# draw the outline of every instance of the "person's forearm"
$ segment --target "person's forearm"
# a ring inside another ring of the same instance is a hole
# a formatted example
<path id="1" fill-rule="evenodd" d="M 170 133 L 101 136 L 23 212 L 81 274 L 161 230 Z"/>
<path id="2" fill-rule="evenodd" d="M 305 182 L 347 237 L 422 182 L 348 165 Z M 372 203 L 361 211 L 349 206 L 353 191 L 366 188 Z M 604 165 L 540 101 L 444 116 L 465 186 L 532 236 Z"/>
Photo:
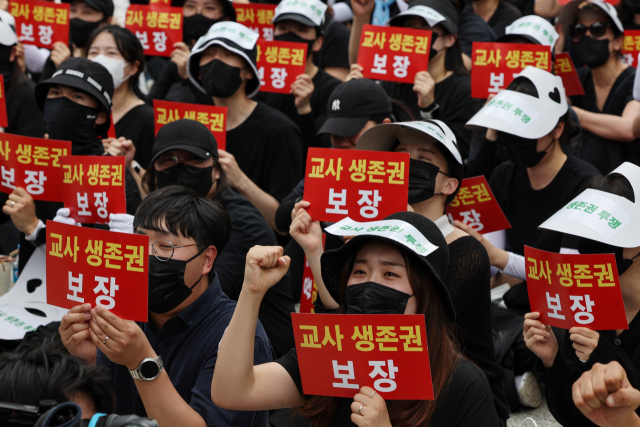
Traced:
<path id="1" fill-rule="evenodd" d="M 339 305 L 330 294 L 322 279 L 320 260 L 321 260 L 321 256 L 324 251 L 321 246 L 315 253 L 305 253 L 308 262 L 312 272 L 318 290 L 318 294 L 324 306 L 329 309 L 337 309 Z"/>
<path id="2" fill-rule="evenodd" d="M 239 193 L 254 205 L 272 228 L 272 229 L 280 234 L 282 234 L 277 228 L 275 224 L 275 215 L 280 203 L 272 196 L 261 189 L 247 177 L 236 189 Z"/>
<path id="3" fill-rule="evenodd" d="M 259 310 L 263 295 L 260 295 L 244 290 L 244 283 L 233 316 L 220 342 L 218 356 L 211 386 L 211 398 L 219 406 L 226 408 L 242 406 L 244 402 L 251 402 L 251 393 L 254 388 L 255 379 L 254 372 L 254 342 Z"/>
<path id="4" fill-rule="evenodd" d="M 157 378 L 151 381 L 138 380 L 134 380 L 136 386 L 145 408 L 148 417 L 155 419 L 158 423 L 160 427 L 168 427 L 182 425 L 206 427 L 206 422 L 178 393 L 172 383 L 165 369 L 160 374 Z"/>
<path id="5" fill-rule="evenodd" d="M 147 193 L 144 189 L 142 183 L 142 179 L 141 177 L 147 172 L 140 166 L 139 165 L 140 171 L 139 175 L 138 173 L 130 164 L 129 169 L 130 171 L 135 180 L 139 190 L 142 199 L 146 198 L 147 194 Z"/>
<path id="6" fill-rule="evenodd" d="M 632 127 L 632 132 L 635 138 L 640 138 L 640 114 L 638 114 L 634 119 Z"/>
<path id="7" fill-rule="evenodd" d="M 596 135 L 606 139 L 623 142 L 631 142 L 636 139 L 632 130 L 633 124 L 633 119 L 614 115 L 589 112 L 578 108 L 574 107 L 578 115 L 582 127 Z"/>
<path id="8" fill-rule="evenodd" d="M 534 7 L 534 13 L 548 19 L 554 18 L 559 15 L 560 11 L 562 10 L 562 6 L 558 4 L 558 0 L 536 0 Z"/>
<path id="9" fill-rule="evenodd" d="M 349 42 L 348 57 L 349 55 L 349 64 L 355 64 L 357 60 L 359 49 L 361 35 L 364 25 L 369 23 L 370 19 L 370 16 L 366 17 L 354 17 L 352 24 L 351 32 Z"/>

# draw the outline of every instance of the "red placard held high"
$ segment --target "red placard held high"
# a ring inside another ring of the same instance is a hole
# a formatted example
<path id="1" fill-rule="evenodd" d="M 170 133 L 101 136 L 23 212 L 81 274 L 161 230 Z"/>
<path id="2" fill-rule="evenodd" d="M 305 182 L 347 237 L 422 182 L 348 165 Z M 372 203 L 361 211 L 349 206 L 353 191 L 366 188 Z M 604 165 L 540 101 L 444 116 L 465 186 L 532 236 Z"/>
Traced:
<path id="1" fill-rule="evenodd" d="M 555 69 L 555 74 L 561 77 L 567 96 L 584 95 L 585 93 L 575 67 L 571 58 L 567 52 L 556 54 Z"/>
<path id="2" fill-rule="evenodd" d="M 24 44 L 29 44 L 51 49 L 54 42 L 62 42 L 68 45 L 69 39 L 69 15 L 70 5 L 67 3 L 59 3 L 28 0 L 11 0 L 9 12 L 14 16 L 15 20 L 16 32 L 18 36 L 18 40 Z"/>
<path id="3" fill-rule="evenodd" d="M 386 400 L 434 400 L 424 315 L 349 315 L 292 313 L 292 319 L 298 359 L 304 394 L 352 398 L 364 385 L 373 388 Z"/>
<path id="4" fill-rule="evenodd" d="M 304 200 L 311 203 L 307 210 L 313 219 L 319 221 L 337 222 L 347 217 L 357 221 L 365 221 L 381 220 L 395 212 L 406 211 L 408 201 L 409 153 L 399 153 L 353 150 L 343 150 L 316 148 L 310 148 L 308 152 L 305 176 Z"/>
<path id="5" fill-rule="evenodd" d="M 4 81 L 4 77 L 0 75 L 0 127 L 4 128 L 8 127 L 8 121 L 6 103 L 5 88 Z"/>
<path id="6" fill-rule="evenodd" d="M 486 99 L 491 94 L 495 94 L 509 85 L 522 70 L 528 66 L 533 66 L 550 72 L 552 65 L 550 46 L 531 44 L 474 42 L 472 48 L 472 97 Z"/>
<path id="7" fill-rule="evenodd" d="M 118 157 L 108 156 L 66 156 L 59 159 L 62 166 L 63 178 L 62 182 L 64 202 L 64 206 L 70 209 L 70 217 L 79 223 L 88 223 L 105 224 L 109 222 L 109 213 L 126 213 L 125 170 L 125 159 L 122 155 Z"/>
<path id="8" fill-rule="evenodd" d="M 463 179 L 460 184 L 460 188 L 455 198 L 446 208 L 447 214 L 451 222 L 457 220 L 466 224 L 481 234 L 512 228 L 495 198 L 484 176 Z"/>
<path id="9" fill-rule="evenodd" d="M 234 3 L 233 6 L 236 12 L 236 22 L 244 25 L 248 28 L 259 34 L 260 38 L 267 41 L 273 41 L 274 37 L 274 26 L 271 22 L 273 17 L 276 6 L 275 4 L 248 3 L 242 4 Z"/>
<path id="10" fill-rule="evenodd" d="M 527 275 L 527 287 L 529 296 L 531 311 L 540 313 L 540 320 L 543 324 L 568 329 L 572 327 L 584 327 L 594 330 L 628 329 L 624 306 L 614 254 L 601 254 L 589 255 L 552 253 L 525 246 L 524 252 Z"/>
<path id="11" fill-rule="evenodd" d="M 302 43 L 258 40 L 257 45 L 257 67 L 261 84 L 260 91 L 265 92 L 272 92 L 289 94 L 293 83 L 297 76 L 305 73 L 307 53 L 307 46 Z"/>
<path id="12" fill-rule="evenodd" d="M 363 76 L 368 79 L 391 81 L 406 83 L 413 83 L 417 72 L 422 71 L 427 71 L 431 44 L 432 31 L 429 31 L 398 27 L 386 27 L 370 25 L 364 25 L 362 32 L 358 54 L 357 63 L 363 67 Z"/>
<path id="13" fill-rule="evenodd" d="M 215 137 L 217 143 L 218 149 L 225 150 L 226 146 L 226 137 L 227 107 L 223 107 L 156 100 L 153 101 L 154 111 L 155 132 L 156 136 L 158 131 L 164 125 L 180 119 L 189 119 L 198 121 L 206 126 L 212 133 Z"/>
<path id="14" fill-rule="evenodd" d="M 631 66 L 637 68 L 638 66 L 637 61 L 638 55 L 640 52 L 640 30 L 625 30 L 622 49 L 622 53 L 624 57 L 626 63 Z"/>
<path id="15" fill-rule="evenodd" d="M 36 200 L 62 202 L 63 200 L 60 157 L 71 154 L 71 142 L 27 137 L 3 133 L 0 136 L 0 192 L 11 194 L 16 187 L 22 187 Z"/>
<path id="16" fill-rule="evenodd" d="M 173 49 L 173 45 L 178 42 L 181 42 L 183 33 L 182 28 L 183 24 L 182 13 L 182 8 L 161 6 L 161 3 L 146 5 L 133 4 L 128 7 L 126 18 L 125 27 L 133 32 L 138 38 L 142 45 L 145 55 L 169 57 Z"/>
<path id="17" fill-rule="evenodd" d="M 84 303 L 91 303 L 92 307 L 101 305 L 123 319 L 146 322 L 148 318 L 148 279 L 149 237 L 142 235 L 113 232 L 85 227 L 80 227 L 47 220 L 46 264 L 47 304 L 69 309 Z"/>

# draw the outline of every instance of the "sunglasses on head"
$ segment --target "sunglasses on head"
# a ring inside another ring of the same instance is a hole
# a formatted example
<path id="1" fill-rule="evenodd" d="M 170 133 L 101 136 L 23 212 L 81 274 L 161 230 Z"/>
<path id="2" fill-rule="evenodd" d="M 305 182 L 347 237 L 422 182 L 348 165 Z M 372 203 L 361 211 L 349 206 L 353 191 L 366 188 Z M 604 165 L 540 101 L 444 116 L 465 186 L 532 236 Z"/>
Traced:
<path id="1" fill-rule="evenodd" d="M 571 27 L 571 34 L 574 39 L 581 39 L 589 31 L 592 37 L 597 38 L 604 36 L 610 24 L 609 21 L 598 21 L 589 26 L 586 26 L 582 24 L 578 23 Z"/>

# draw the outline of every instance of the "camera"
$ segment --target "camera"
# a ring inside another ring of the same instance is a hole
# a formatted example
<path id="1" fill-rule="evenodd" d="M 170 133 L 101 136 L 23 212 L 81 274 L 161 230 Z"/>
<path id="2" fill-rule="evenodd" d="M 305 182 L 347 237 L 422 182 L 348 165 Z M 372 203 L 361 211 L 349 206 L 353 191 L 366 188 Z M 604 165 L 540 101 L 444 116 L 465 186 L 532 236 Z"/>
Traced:
<path id="1" fill-rule="evenodd" d="M 35 427 L 153 427 L 159 427 L 155 420 L 134 415 L 116 415 L 96 414 L 89 420 L 81 420 L 82 410 L 76 403 L 68 402 L 60 404 L 52 400 L 42 400 L 38 406 L 17 404 L 6 402 L 0 402 L 0 425 L 14 427 L 24 426 Z"/>

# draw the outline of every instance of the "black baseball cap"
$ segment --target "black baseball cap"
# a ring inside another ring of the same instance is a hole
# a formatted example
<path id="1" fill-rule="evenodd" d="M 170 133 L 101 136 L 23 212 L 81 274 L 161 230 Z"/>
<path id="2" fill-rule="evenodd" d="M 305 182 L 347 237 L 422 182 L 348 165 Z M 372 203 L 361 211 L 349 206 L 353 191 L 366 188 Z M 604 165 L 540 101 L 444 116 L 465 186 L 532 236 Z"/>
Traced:
<path id="1" fill-rule="evenodd" d="M 404 253 L 426 268 L 430 275 L 431 283 L 438 294 L 445 312 L 451 323 L 455 322 L 456 315 L 454 306 L 444 280 L 449 265 L 449 254 L 447 242 L 439 228 L 430 220 L 422 215 L 412 212 L 398 212 L 385 218 L 385 220 L 397 220 L 405 222 L 411 225 L 431 243 L 438 248 L 424 257 L 410 250 Z M 345 262 L 349 257 L 360 250 L 365 244 L 377 240 L 382 240 L 390 242 L 402 248 L 403 246 L 396 241 L 386 237 L 374 235 L 357 235 L 340 248 L 324 252 L 321 257 L 321 275 L 327 289 L 334 300 L 340 302 L 340 281 Z"/>
<path id="2" fill-rule="evenodd" d="M 87 4 L 91 8 L 100 12 L 101 12 L 105 15 L 105 19 L 113 16 L 114 12 L 114 4 L 112 0 L 77 0 Z M 63 3 L 72 3 L 72 0 L 62 0 Z"/>
<path id="3" fill-rule="evenodd" d="M 155 162 L 158 157 L 164 153 L 171 150 L 185 150 L 203 159 L 215 158 L 219 159 L 217 143 L 214 136 L 208 128 L 198 121 L 187 119 L 182 119 L 169 123 L 160 128 L 155 139 L 152 150 L 152 156 L 151 163 Z"/>
<path id="4" fill-rule="evenodd" d="M 114 91 L 114 87 L 113 78 L 109 71 L 102 65 L 96 62 L 80 57 L 74 57 L 65 60 L 51 78 L 38 83 L 35 88 L 35 96 L 38 107 L 43 110 L 48 91 L 51 86 L 58 85 L 68 86 L 85 92 L 92 96 L 110 113 L 112 106 L 112 98 Z"/>
<path id="5" fill-rule="evenodd" d="M 327 119 L 319 131 L 318 135 L 326 133 L 344 137 L 350 137 L 359 133 L 371 117 L 392 117 L 392 107 L 390 98 L 382 87 L 370 79 L 353 79 L 337 86 L 331 94 L 328 103 L 328 115 Z"/>

